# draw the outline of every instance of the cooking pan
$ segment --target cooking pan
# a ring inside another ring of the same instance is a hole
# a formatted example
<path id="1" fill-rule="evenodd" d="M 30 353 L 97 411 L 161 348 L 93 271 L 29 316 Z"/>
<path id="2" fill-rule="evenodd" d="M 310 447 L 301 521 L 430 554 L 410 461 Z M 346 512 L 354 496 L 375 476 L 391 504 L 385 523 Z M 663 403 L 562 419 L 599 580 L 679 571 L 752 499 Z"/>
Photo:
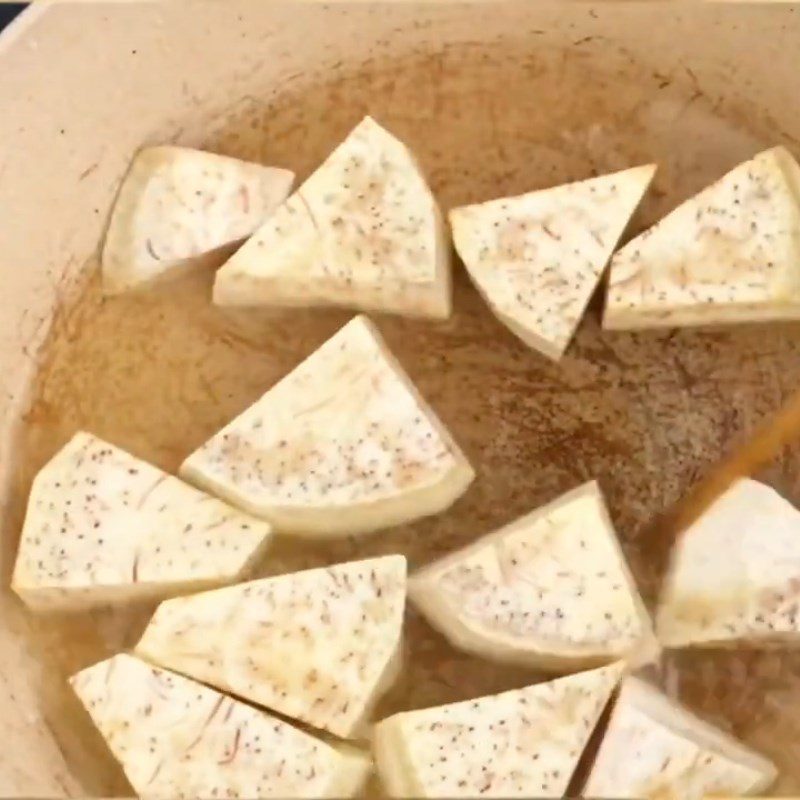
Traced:
<path id="1" fill-rule="evenodd" d="M 174 142 L 295 169 L 302 178 L 367 111 L 412 146 L 445 207 L 516 193 L 656 160 L 661 168 L 631 232 L 636 232 L 741 160 L 772 144 L 784 144 L 800 156 L 800 13 L 790 5 L 532 2 L 456 4 L 276 4 L 235 0 L 226 3 L 48 4 L 31 8 L 0 36 L 0 489 L 3 583 L 8 583 L 29 484 L 36 471 L 80 427 L 169 469 L 342 325 L 349 313 L 329 310 L 224 312 L 209 303 L 211 274 L 201 274 L 144 295 L 103 300 L 97 277 L 97 252 L 114 194 L 133 152 L 144 144 Z M 557 365 L 532 352 L 498 323 L 457 267 L 454 316 L 442 323 L 375 317 L 389 344 L 475 464 L 479 476 L 467 494 L 446 514 L 369 537 L 322 544 L 279 543 L 262 565 L 264 575 L 354 557 L 401 551 L 417 567 L 593 477 L 600 480 L 641 588 L 652 602 L 663 567 L 664 552 L 686 518 L 738 471 L 759 474 L 795 502 L 800 500 L 800 460 L 790 441 L 798 422 L 791 396 L 800 384 L 800 324 L 628 333 L 601 332 L 595 302 L 566 356 Z M 132 792 L 65 685 L 64 676 L 134 642 L 152 608 L 140 608 L 61 618 L 31 616 L 4 590 L 0 621 L 0 794 L 14 796 L 128 796 Z M 782 771 L 775 793 L 800 793 L 800 652 L 668 654 L 655 677 L 674 695 L 775 760 Z M 521 686 L 538 677 L 522 669 L 490 665 L 454 650 L 412 613 L 403 677 L 378 710 L 382 714 Z"/>

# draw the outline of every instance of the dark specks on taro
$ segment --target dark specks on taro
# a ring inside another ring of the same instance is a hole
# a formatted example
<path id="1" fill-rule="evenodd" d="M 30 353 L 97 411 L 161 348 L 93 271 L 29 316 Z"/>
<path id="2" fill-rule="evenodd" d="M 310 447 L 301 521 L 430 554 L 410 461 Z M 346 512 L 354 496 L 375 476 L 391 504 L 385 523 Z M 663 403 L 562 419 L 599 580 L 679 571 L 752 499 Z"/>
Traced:
<path id="1" fill-rule="evenodd" d="M 284 721 L 181 676 L 150 668 L 146 663 L 130 656 L 122 655 L 87 669 L 72 678 L 72 685 L 117 759 L 121 762 L 137 793 L 157 797 L 239 797 L 260 796 L 265 782 L 278 797 L 338 797 L 342 780 L 348 776 L 356 786 L 367 776 L 368 760 L 360 755 L 346 756 L 326 743 Z M 219 711 L 226 702 L 228 707 L 224 714 Z"/>
<path id="2" fill-rule="evenodd" d="M 381 721 L 375 728 L 378 773 L 384 774 L 398 747 L 403 747 L 410 779 L 425 792 L 438 796 L 473 797 L 491 789 L 495 796 L 535 796 L 545 792 L 546 796 L 559 797 L 563 795 L 587 741 L 622 673 L 622 664 L 615 665 L 553 681 L 450 705 L 402 713 Z"/>
<path id="3" fill-rule="evenodd" d="M 12 585 L 23 600 L 37 607 L 85 607 L 96 603 L 158 597 L 180 585 L 190 588 L 197 582 L 222 582 L 234 579 L 269 536 L 269 526 L 232 509 L 146 463 L 86 433 L 78 433 L 37 475 L 32 489 Z M 204 515 L 220 523 L 204 534 L 186 519 L 202 520 Z M 207 553 L 206 540 L 213 542 L 215 553 Z M 81 487 L 92 486 L 87 495 Z M 197 556 L 187 560 L 186 552 Z"/>
<path id="4" fill-rule="evenodd" d="M 399 555 L 353 562 L 266 579 L 164 603 L 137 646 L 137 651 L 148 659 L 234 693 L 246 699 L 341 736 L 352 736 L 359 729 L 373 700 L 388 688 L 381 681 L 388 665 L 396 657 L 400 643 L 405 597 L 405 559 Z M 209 599 L 218 611 L 204 622 Z M 279 651 L 286 654 L 284 658 L 273 657 Z M 249 646 L 254 642 L 260 643 L 256 650 Z"/>
<path id="5" fill-rule="evenodd" d="M 556 660 L 573 668 L 592 663 L 592 659 L 639 658 L 639 650 L 649 655 L 652 644 L 652 626 L 631 581 L 614 533 L 607 519 L 603 498 L 593 482 L 573 491 L 539 509 L 421 571 L 411 580 L 410 599 L 430 622 L 459 645 L 488 658 L 540 666 Z M 593 531 L 587 546 L 586 529 Z"/>
<path id="6" fill-rule="evenodd" d="M 282 532 L 323 533 L 327 536 L 365 532 L 443 510 L 462 493 L 472 478 L 472 470 L 445 429 L 424 403 L 366 318 L 356 317 L 271 390 L 187 459 L 181 472 L 202 485 L 212 486 L 233 502 L 258 511 Z M 284 420 L 279 431 L 266 423 L 272 419 Z"/>
<path id="7" fill-rule="evenodd" d="M 773 148 L 736 167 L 625 246 L 612 259 L 610 271 L 610 292 L 603 325 L 610 328 L 629 329 L 662 326 L 711 324 L 770 319 L 795 319 L 800 313 L 800 297 L 785 296 L 783 279 L 776 276 L 793 269 L 795 245 L 790 242 L 800 228 L 800 208 L 789 185 L 791 172 L 796 168 L 790 154 L 781 148 Z M 782 253 L 777 269 L 765 268 L 765 253 Z"/>
<path id="8" fill-rule="evenodd" d="M 371 119 L 366 117 L 287 201 L 267 220 L 252 241 L 240 249 L 216 275 L 214 301 L 221 304 L 310 305 L 338 305 L 441 318 L 449 315 L 451 305 L 447 258 L 443 258 L 445 235 L 436 202 L 407 147 Z M 246 295 L 237 286 L 239 276 L 248 276 Z"/>

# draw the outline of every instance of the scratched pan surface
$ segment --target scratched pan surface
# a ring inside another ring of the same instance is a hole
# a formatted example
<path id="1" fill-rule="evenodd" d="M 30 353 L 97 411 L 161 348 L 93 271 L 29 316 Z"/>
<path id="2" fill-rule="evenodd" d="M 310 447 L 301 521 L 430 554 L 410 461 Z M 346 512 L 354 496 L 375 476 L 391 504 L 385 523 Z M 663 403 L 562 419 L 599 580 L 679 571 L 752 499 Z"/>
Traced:
<path id="1" fill-rule="evenodd" d="M 131 151 L 143 142 L 176 141 L 293 168 L 303 177 L 366 111 L 371 113 L 414 148 L 444 206 L 516 193 L 649 161 L 661 164 L 654 186 L 633 226 L 638 230 L 741 159 L 778 141 L 798 149 L 800 118 L 787 100 L 799 86 L 786 46 L 800 41 L 798 18 L 789 8 L 696 7 L 602 6 L 575 5 L 439 7 L 285 7 L 235 2 L 225 13 L 212 4 L 188 18 L 179 8 L 119 5 L 52 9 L 38 14 L 1 43 L 0 56 L 16 67 L 1 88 L 18 111 L 0 122 L 9 141 L 27 141 L 30 151 L 0 165 L 7 173 L 0 201 L 21 197 L 19 221 L 3 234 L 0 363 L 4 370 L 2 476 L 7 479 L 2 554 L 6 584 L 32 475 L 77 429 L 88 429 L 169 469 L 348 320 L 345 311 L 225 313 L 209 305 L 210 275 L 199 276 L 146 296 L 102 301 L 92 258 L 115 187 Z M 454 316 L 444 324 L 376 317 L 389 345 L 467 452 L 479 474 L 471 490 L 445 515 L 367 537 L 320 545 L 280 542 L 263 564 L 263 574 L 398 551 L 416 566 L 465 543 L 589 478 L 600 479 L 643 592 L 654 595 L 671 529 L 657 521 L 703 476 L 785 403 L 800 382 L 800 325 L 775 325 L 700 332 L 603 333 L 595 303 L 563 361 L 554 365 L 528 349 L 496 322 L 456 265 Z M 3 610 L 0 698 L 10 742 L 0 761 L 0 794 L 127 794 L 131 791 L 62 682 L 68 673 L 134 642 L 150 609 L 103 611 L 73 619 L 32 618 L 6 597 Z M 669 655 L 657 677 L 675 694 L 777 760 L 782 770 L 780 793 L 800 792 L 800 675 L 800 653 Z M 408 620 L 408 658 L 400 682 L 381 705 L 380 713 L 446 702 L 531 683 L 539 674 L 488 664 L 455 651 L 412 613 Z M 788 450 L 764 474 L 789 497 L 800 499 L 800 461 Z M 86 35 L 98 44 L 93 58 L 118 67 L 115 87 L 86 62 Z M 45 56 L 64 63 L 61 90 L 47 88 Z M 39 91 L 54 96 L 45 113 Z"/>

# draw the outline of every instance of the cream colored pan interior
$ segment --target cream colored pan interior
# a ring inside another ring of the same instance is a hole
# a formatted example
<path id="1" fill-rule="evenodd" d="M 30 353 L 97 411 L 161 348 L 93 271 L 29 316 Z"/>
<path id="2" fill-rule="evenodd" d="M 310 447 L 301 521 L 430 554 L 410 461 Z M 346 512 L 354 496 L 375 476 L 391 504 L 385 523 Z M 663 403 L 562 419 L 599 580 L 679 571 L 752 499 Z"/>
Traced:
<path id="1" fill-rule="evenodd" d="M 233 1 L 201 4 L 60 3 L 37 6 L 0 36 L 0 488 L 3 582 L 7 586 L 27 491 L 35 471 L 81 427 L 170 469 L 337 329 L 350 315 L 337 311 L 226 312 L 209 305 L 211 278 L 207 273 L 145 296 L 101 300 L 95 260 L 114 193 L 133 152 L 143 144 L 179 143 L 290 168 L 302 179 L 367 111 L 407 142 L 418 155 L 444 208 L 523 192 L 655 160 L 661 168 L 636 221 L 636 231 L 737 163 L 763 148 L 783 143 L 800 156 L 799 13 L 788 4 L 533 3 L 296 5 Z M 652 597 L 674 527 L 663 514 L 788 401 L 800 383 L 800 325 L 740 326 L 719 331 L 600 332 L 596 304 L 559 365 L 528 349 L 498 322 L 458 268 L 453 319 L 443 323 L 375 318 L 389 345 L 465 451 L 479 473 L 468 493 L 449 513 L 364 539 L 321 545 L 281 544 L 265 563 L 265 574 L 343 559 L 402 551 L 418 567 L 594 477 L 602 483 L 618 530 L 645 596 Z M 0 795 L 125 795 L 129 789 L 63 681 L 66 675 L 136 641 L 149 608 L 63 620 L 28 616 L 5 592 L 0 610 Z M 776 793 L 800 793 L 800 653 L 668 655 L 660 678 L 669 690 L 776 761 L 783 774 Z M 397 688 L 381 703 L 380 715 L 519 687 L 532 681 L 529 670 L 496 667 L 452 649 L 416 616 L 408 621 L 409 659 Z M 800 500 L 799 452 L 778 447 L 796 418 L 792 411 L 775 434 L 733 466 L 748 469 L 754 456 L 779 452 L 766 475 L 789 499 Z"/>

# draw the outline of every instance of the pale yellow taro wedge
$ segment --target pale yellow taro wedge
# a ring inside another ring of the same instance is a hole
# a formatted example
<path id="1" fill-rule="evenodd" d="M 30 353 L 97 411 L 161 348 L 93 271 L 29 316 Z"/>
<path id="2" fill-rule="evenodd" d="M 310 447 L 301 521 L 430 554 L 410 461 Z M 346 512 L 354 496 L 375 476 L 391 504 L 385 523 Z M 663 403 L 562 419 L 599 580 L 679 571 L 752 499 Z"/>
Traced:
<path id="1" fill-rule="evenodd" d="M 157 668 L 129 655 L 119 655 L 81 671 L 69 681 L 139 797 L 155 800 L 195 800 L 199 798 L 341 798 L 355 796 L 365 781 L 372 765 L 366 754 L 345 745 L 333 746 L 281 720 L 182 676 Z"/>
<path id="2" fill-rule="evenodd" d="M 379 774 L 389 795 L 398 798 L 560 798 L 564 796 L 582 753 L 624 669 L 620 663 L 508 692 L 443 706 L 396 714 L 378 723 L 374 730 L 373 749 Z"/>
<path id="3" fill-rule="evenodd" d="M 763 152 L 740 165 L 623 247 L 612 259 L 603 326 L 610 329 L 627 329 L 800 319 L 800 168 L 786 149 L 778 147 Z"/>
<path id="4" fill-rule="evenodd" d="M 438 206 L 413 155 L 405 145 L 367 116 L 236 254 L 218 272 L 214 289 L 214 302 L 223 305 L 248 306 L 341 306 L 421 317 L 447 318 L 451 310 L 451 284 L 448 239 Z"/>
<path id="5" fill-rule="evenodd" d="M 571 671 L 624 658 L 634 667 L 655 660 L 658 650 L 651 623 L 621 549 L 598 485 L 593 481 L 412 575 L 409 588 L 410 599 L 426 618 L 456 646 L 486 658 L 558 672 Z"/>
<path id="6" fill-rule="evenodd" d="M 150 600 L 232 582 L 242 577 L 262 554 L 271 537 L 270 525 L 192 487 L 175 477 L 87 433 L 78 433 L 36 476 L 31 491 L 11 586 L 27 605 L 36 610 L 68 610 L 109 603 Z"/>
<path id="7" fill-rule="evenodd" d="M 615 173 L 521 195 L 453 209 L 449 214 L 455 245 L 474 283 L 497 317 L 526 344 L 552 359 L 559 359 L 567 347 L 603 274 L 608 261 L 654 175 L 656 165 L 645 165 Z"/>
<path id="8" fill-rule="evenodd" d="M 404 556 L 388 556 L 277 576 L 165 602 L 159 607 L 136 648 L 138 654 L 151 661 L 318 728 L 343 737 L 361 736 L 375 702 L 397 677 L 401 659 L 401 641 L 406 592 L 406 564 Z"/>
<path id="9" fill-rule="evenodd" d="M 294 177 L 292 172 L 202 151 L 172 146 L 146 147 L 136 155 L 120 189 L 112 214 L 102 254 L 103 287 L 107 294 L 115 294 L 174 278 L 197 266 L 219 266 L 230 253 L 231 247 L 251 235 L 290 193 Z"/>
<path id="10" fill-rule="evenodd" d="M 768 647 L 776 645 L 800 646 L 800 512 L 772 488 L 751 479 L 740 479 L 730 486 L 679 538 L 674 548 L 656 620 L 657 636 L 665 647 L 676 648 L 691 646 L 712 647 L 746 644 L 750 647 Z"/>
<path id="11" fill-rule="evenodd" d="M 773 764 L 729 735 L 696 716 L 645 682 L 627 677 L 616 702 L 599 751 L 582 795 L 591 798 L 623 798 L 633 800 L 702 800 L 707 796 L 750 797 L 767 789 L 778 775 Z"/>
<path id="12" fill-rule="evenodd" d="M 279 532 L 320 536 L 338 536 L 371 531 L 441 512 L 464 492 L 474 476 L 473 470 L 441 422 L 426 404 L 367 318 L 357 316 L 257 401 L 190 456 L 179 470 L 184 478 L 273 523 Z"/>

